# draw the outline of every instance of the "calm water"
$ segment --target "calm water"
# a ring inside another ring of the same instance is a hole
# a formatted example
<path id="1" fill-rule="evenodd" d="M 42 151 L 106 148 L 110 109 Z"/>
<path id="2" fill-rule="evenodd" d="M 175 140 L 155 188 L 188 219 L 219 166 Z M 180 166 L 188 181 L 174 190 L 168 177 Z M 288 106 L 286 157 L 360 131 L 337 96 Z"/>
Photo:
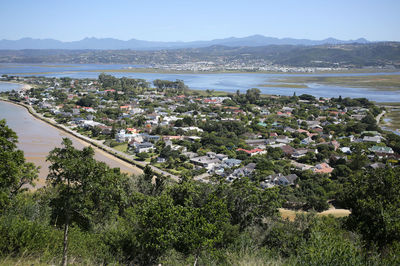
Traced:
<path id="1" fill-rule="evenodd" d="M 13 90 L 18 90 L 21 86 L 19 84 L 4 82 L 0 82 L 0 92 L 4 91 Z"/>
<path id="2" fill-rule="evenodd" d="M 40 120 L 33 117 L 25 108 L 12 104 L 0 101 L 0 119 L 6 119 L 7 125 L 17 133 L 19 139 L 18 148 L 23 150 L 28 161 L 32 162 L 41 167 L 40 174 L 41 179 L 38 185 L 43 185 L 44 179 L 47 176 L 49 164 L 44 160 L 50 151 L 56 147 L 60 147 L 61 145 L 62 138 L 67 137 L 71 138 L 75 147 L 81 149 L 87 145 L 79 140 L 51 126 Z M 138 169 L 118 159 L 114 159 L 104 152 L 97 149 L 95 152 L 95 158 L 106 163 L 111 167 L 118 167 L 123 171 L 129 173 L 137 173 Z"/>
<path id="3" fill-rule="evenodd" d="M 243 92 L 250 88 L 258 87 L 264 94 L 287 95 L 292 95 L 295 91 L 297 95 L 306 94 L 310 94 L 319 97 L 338 97 L 338 96 L 355 98 L 358 97 L 365 97 L 371 100 L 379 102 L 400 102 L 400 91 L 395 92 L 391 91 L 377 91 L 365 88 L 352 88 L 340 86 L 331 86 L 316 84 L 307 84 L 309 88 L 295 88 L 260 87 L 261 84 L 271 83 L 271 80 L 275 78 L 282 78 L 290 76 L 356 76 L 367 75 L 400 74 L 400 72 L 388 73 L 347 73 L 343 74 L 339 73 L 325 74 L 269 74 L 243 73 L 221 74 L 175 74 L 153 73 L 132 73 L 110 72 L 106 74 L 122 77 L 141 78 L 151 82 L 156 79 L 175 80 L 179 79 L 184 81 L 190 88 L 195 89 L 204 90 L 208 89 L 222 91 L 235 92 L 239 90 Z M 43 73 L 44 76 L 51 77 L 93 78 L 97 78 L 102 70 L 111 70 L 137 66 L 131 65 L 104 65 L 98 64 L 66 65 L 35 65 L 13 64 L 0 64 L 0 75 L 4 74 L 17 73 L 23 74 L 30 73 Z"/>

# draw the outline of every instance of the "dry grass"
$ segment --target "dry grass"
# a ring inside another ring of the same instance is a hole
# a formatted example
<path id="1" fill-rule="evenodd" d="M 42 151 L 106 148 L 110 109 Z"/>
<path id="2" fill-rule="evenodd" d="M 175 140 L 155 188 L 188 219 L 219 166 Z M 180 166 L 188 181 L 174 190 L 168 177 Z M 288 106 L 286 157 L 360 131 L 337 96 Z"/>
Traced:
<path id="1" fill-rule="evenodd" d="M 318 213 L 316 214 L 319 216 L 326 216 L 331 215 L 337 218 L 342 217 L 348 216 L 350 213 L 350 211 L 345 209 L 336 209 L 332 207 L 328 210 Z M 296 211 L 280 208 L 279 210 L 282 218 L 285 219 L 289 219 L 290 221 L 294 221 L 296 214 L 304 214 L 308 212 L 302 211 Z"/>

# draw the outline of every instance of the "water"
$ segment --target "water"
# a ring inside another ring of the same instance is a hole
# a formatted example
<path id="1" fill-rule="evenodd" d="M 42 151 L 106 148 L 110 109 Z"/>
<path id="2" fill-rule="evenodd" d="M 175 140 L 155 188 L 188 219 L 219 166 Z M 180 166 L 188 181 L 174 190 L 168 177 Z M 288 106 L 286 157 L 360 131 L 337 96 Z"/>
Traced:
<path id="1" fill-rule="evenodd" d="M 67 137 L 71 139 L 76 148 L 81 149 L 88 145 L 80 140 L 57 129 L 40 120 L 33 117 L 25 108 L 6 102 L 0 101 L 0 119 L 6 119 L 8 126 L 17 133 L 19 141 L 18 148 L 24 151 L 25 157 L 28 161 L 32 162 L 41 167 L 40 172 L 40 179 L 38 183 L 39 187 L 43 185 L 46 175 L 47 177 L 49 163 L 45 159 L 51 150 L 61 146 L 62 138 Z M 123 161 L 113 157 L 98 149 L 95 149 L 95 159 L 106 163 L 111 167 L 117 167 L 121 169 L 121 171 L 128 173 L 138 173 L 139 169 Z"/>
<path id="2" fill-rule="evenodd" d="M 21 86 L 20 84 L 5 82 L 0 82 L 0 92 L 2 92 L 12 90 L 18 90 Z"/>
<path id="3" fill-rule="evenodd" d="M 191 89 L 204 90 L 208 89 L 219 91 L 236 92 L 237 90 L 244 92 L 251 88 L 259 88 L 262 93 L 278 95 L 309 94 L 319 97 L 338 97 L 338 96 L 355 98 L 360 97 L 364 97 L 377 102 L 400 102 L 400 91 L 392 91 L 374 90 L 367 88 L 355 88 L 340 86 L 323 85 L 310 83 L 308 88 L 290 88 L 268 87 L 262 87 L 259 85 L 271 83 L 272 79 L 296 76 L 364 76 L 383 75 L 400 74 L 400 72 L 386 73 L 338 73 L 316 74 L 271 74 L 249 73 L 230 73 L 202 74 L 177 74 L 155 73 L 108 72 L 107 74 L 113 75 L 119 77 L 141 78 L 151 82 L 156 79 L 175 80 L 179 79 L 184 81 Z M 72 64 L 67 66 L 58 64 L 50 65 L 0 64 L 0 75 L 5 74 L 12 74 L 19 73 L 23 75 L 29 73 L 43 73 L 42 75 L 48 77 L 94 78 L 98 77 L 102 70 L 112 70 L 138 66 L 132 65 L 118 65 L 86 64 L 76 65 Z"/>

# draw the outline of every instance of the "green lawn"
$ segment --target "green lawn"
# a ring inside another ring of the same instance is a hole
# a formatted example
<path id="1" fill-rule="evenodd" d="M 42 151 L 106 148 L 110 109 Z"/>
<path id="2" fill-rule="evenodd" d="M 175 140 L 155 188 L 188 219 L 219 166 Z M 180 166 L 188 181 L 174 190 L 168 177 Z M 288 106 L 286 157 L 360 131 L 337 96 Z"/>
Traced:
<path id="1" fill-rule="evenodd" d="M 113 147 L 113 149 L 123 152 L 126 152 L 128 147 L 128 144 L 126 143 L 122 143 L 124 144 L 118 145 Z"/>

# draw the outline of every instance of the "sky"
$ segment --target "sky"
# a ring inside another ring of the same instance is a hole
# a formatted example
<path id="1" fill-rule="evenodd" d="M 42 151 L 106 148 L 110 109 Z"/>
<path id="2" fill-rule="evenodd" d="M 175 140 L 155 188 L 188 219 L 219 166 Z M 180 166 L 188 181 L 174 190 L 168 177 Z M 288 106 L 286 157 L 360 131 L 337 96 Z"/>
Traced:
<path id="1" fill-rule="evenodd" d="M 271 37 L 283 38 L 287 37 L 320 40 L 331 37 L 343 40 L 357 39 L 362 37 L 372 41 L 400 41 L 400 0 L 240 0 L 195 0 L 90 0 L 0 0 L 0 39 L 15 40 L 26 37 L 45 39 L 49 38 L 64 41 L 77 41 L 86 37 L 107 38 L 114 38 L 122 40 L 135 39 L 154 41 L 184 41 L 207 40 L 230 37 L 242 37 L 259 34 Z"/>

